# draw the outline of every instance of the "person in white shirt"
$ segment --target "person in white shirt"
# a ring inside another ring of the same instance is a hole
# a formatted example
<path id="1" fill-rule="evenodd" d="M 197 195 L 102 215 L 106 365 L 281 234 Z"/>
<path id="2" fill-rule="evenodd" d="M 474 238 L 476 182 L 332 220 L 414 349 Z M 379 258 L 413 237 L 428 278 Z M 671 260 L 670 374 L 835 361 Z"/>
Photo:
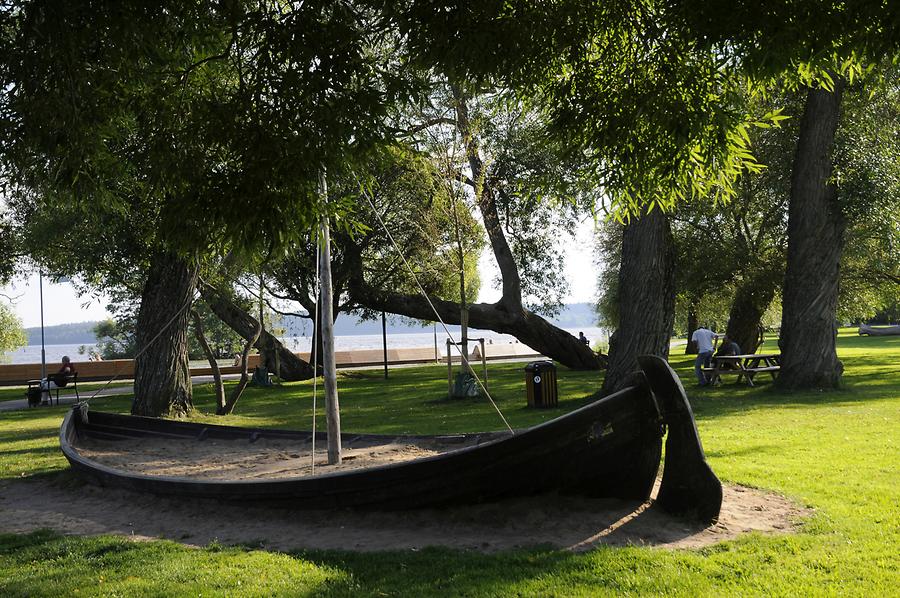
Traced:
<path id="1" fill-rule="evenodd" d="M 719 335 L 709 330 L 705 326 L 701 325 L 701 327 L 695 330 L 691 337 L 691 341 L 696 342 L 698 349 L 698 354 L 695 360 L 695 372 L 700 386 L 705 386 L 708 382 L 702 368 L 710 366 L 711 358 L 714 352 L 713 341 L 719 338 Z"/>

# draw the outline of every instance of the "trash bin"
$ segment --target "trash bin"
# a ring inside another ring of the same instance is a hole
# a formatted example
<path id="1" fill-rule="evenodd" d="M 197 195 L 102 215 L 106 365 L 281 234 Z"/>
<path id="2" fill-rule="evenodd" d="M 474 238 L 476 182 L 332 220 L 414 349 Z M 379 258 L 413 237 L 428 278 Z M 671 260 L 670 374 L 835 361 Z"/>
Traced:
<path id="1" fill-rule="evenodd" d="M 26 393 L 28 407 L 32 407 L 40 405 L 42 397 L 42 390 L 40 385 L 35 386 L 30 383 Z"/>
<path id="2" fill-rule="evenodd" d="M 538 361 L 529 363 L 525 367 L 525 374 L 527 401 L 528 407 L 543 408 L 549 408 L 556 407 L 558 403 L 557 380 L 557 370 L 552 361 Z"/>

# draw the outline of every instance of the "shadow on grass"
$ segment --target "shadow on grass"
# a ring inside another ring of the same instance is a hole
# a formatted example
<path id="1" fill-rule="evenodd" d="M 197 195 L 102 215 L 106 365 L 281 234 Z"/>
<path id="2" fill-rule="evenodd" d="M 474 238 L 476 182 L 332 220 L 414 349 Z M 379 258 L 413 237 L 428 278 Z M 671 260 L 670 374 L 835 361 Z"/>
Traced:
<path id="1" fill-rule="evenodd" d="M 142 586 L 156 594 L 167 591 L 162 577 L 165 571 L 180 571 L 170 590 L 185 594 L 195 591 L 214 594 L 229 588 L 209 584 L 207 568 L 215 568 L 223 577 L 231 572 L 231 591 L 240 586 L 243 593 L 277 594 L 271 583 L 290 570 L 298 579 L 286 589 L 293 596 L 339 596 L 362 595 L 418 596 L 441 595 L 502 595 L 521 587 L 525 592 L 532 584 L 543 580 L 585 575 L 584 561 L 576 555 L 547 549 L 501 555 L 486 559 L 483 554 L 430 548 L 418 552 L 384 553 L 302 552 L 287 555 L 270 555 L 247 548 L 212 545 L 198 551 L 166 542 L 137 543 L 113 537 L 79 538 L 64 537 L 46 529 L 23 535 L 0 535 L 0 562 L 7 562 L 11 575 L 0 582 L 3 595 L 48 596 L 80 590 L 105 588 L 102 593 L 126 594 Z M 607 581 L 597 580 L 591 583 L 596 588 L 621 589 L 611 574 Z M 598 552 L 599 560 L 613 564 L 619 560 L 609 553 Z M 270 560 L 281 562 L 281 572 L 272 571 Z M 246 566 L 260 560 L 257 567 Z"/>
<path id="2" fill-rule="evenodd" d="M 726 457 L 749 456 L 753 457 L 765 454 L 776 454 L 783 450 L 783 447 L 774 444 L 758 445 L 748 446 L 732 450 L 703 450 L 707 458 L 718 458 Z"/>
<path id="3" fill-rule="evenodd" d="M 872 401 L 884 401 L 887 397 L 884 385 L 854 384 L 847 384 L 841 389 L 822 391 L 786 391 L 770 384 L 730 393 L 728 387 L 719 387 L 710 392 L 704 393 L 688 391 L 690 402 L 698 419 L 706 419 L 744 412 L 749 408 L 759 407 L 804 408 L 802 407 L 851 405 Z M 900 387 L 900 380 L 891 386 Z"/>
<path id="4" fill-rule="evenodd" d="M 544 593 L 556 595 L 561 588 L 579 587 L 590 594 L 635 591 L 635 579 L 652 580 L 650 590 L 663 591 L 671 582 L 659 578 L 656 558 L 637 558 L 639 549 L 597 549 L 587 556 L 544 547 L 492 555 L 489 559 L 482 553 L 435 548 L 418 551 L 371 553 L 322 552 L 268 553 L 241 547 L 210 546 L 199 550 L 183 547 L 170 542 L 134 542 L 107 536 L 88 538 L 67 537 L 45 530 L 23 535 L 0 535 L 0 562 L 10 574 L 0 582 L 0 590 L 4 595 L 41 596 L 71 594 L 79 589 L 113 595 L 177 593 L 183 595 L 239 592 L 256 595 L 328 596 L 537 595 Z M 665 560 L 685 565 L 696 559 L 693 555 L 672 553 Z M 285 586 L 273 585 L 284 577 Z"/>
<path id="5" fill-rule="evenodd" d="M 61 488 L 76 488 L 84 486 L 86 482 L 80 478 L 68 468 L 68 463 L 65 464 L 66 469 L 61 469 L 55 465 L 49 465 L 43 468 L 35 469 L 30 470 L 26 475 L 17 474 L 6 477 L 0 477 L 0 486 L 7 484 L 29 484 L 33 482 L 41 484 L 36 488 L 43 489 L 48 484 Z"/>
<path id="6" fill-rule="evenodd" d="M 0 450 L 0 454 L 5 456 L 22 455 L 35 455 L 35 456 L 43 454 L 47 455 L 52 454 L 59 453 L 61 449 L 57 446 L 45 446 L 41 447 L 36 447 L 10 450 L 6 449 Z"/>
<path id="7" fill-rule="evenodd" d="M 62 419 L 61 417 L 51 422 L 47 422 L 51 425 L 30 425 L 26 427 L 12 427 L 4 429 L 0 434 L 0 446 L 6 443 L 30 441 L 45 438 L 49 436 L 58 434 Z M 24 417 L 19 423 L 26 422 L 31 423 L 30 418 Z"/>

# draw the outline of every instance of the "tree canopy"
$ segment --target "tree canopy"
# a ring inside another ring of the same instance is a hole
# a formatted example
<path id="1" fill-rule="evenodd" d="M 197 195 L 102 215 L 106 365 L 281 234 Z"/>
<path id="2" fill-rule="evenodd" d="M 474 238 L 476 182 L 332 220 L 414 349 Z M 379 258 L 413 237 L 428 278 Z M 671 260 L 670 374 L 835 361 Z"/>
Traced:
<path id="1" fill-rule="evenodd" d="M 758 169 L 749 144 L 749 128 L 778 120 L 778 112 L 747 113 L 741 98 L 746 89 L 774 79 L 797 82 L 831 81 L 829 70 L 857 76 L 886 55 L 896 56 L 900 48 L 900 20 L 885 2 L 710 2 L 691 0 L 602 3 L 577 0 L 549 3 L 512 3 L 492 0 L 465 7 L 443 0 L 411 0 L 399 10 L 398 22 L 408 38 L 409 55 L 425 64 L 437 64 L 460 77 L 497 78 L 548 110 L 558 134 L 593 158 L 601 182 L 620 209 L 637 214 L 642 201 L 671 207 L 677 200 L 733 196 L 735 182 L 742 171 Z"/>
<path id="2" fill-rule="evenodd" d="M 4 12 L 2 127 L 7 180 L 50 205 L 73 204 L 85 219 L 124 216 L 139 226 L 150 226 L 169 246 L 192 251 L 227 241 L 239 246 L 265 247 L 281 244 L 306 230 L 320 210 L 316 182 L 319 171 L 340 172 L 387 136 L 386 112 L 406 87 L 399 68 L 386 68 L 393 57 L 383 50 L 384 32 L 375 27 L 365 8 L 350 2 L 317 2 L 300 4 L 175 2 L 150 5 L 142 2 L 91 3 L 71 2 L 63 6 L 41 1 L 15 3 Z"/>

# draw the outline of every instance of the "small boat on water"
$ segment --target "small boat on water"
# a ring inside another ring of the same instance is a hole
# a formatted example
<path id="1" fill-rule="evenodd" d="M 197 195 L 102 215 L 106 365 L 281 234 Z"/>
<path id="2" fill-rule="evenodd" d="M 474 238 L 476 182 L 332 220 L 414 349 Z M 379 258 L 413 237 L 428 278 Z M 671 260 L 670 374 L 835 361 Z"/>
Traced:
<path id="1" fill-rule="evenodd" d="M 163 495 L 288 504 L 297 508 L 355 507 L 391 510 L 476 502 L 555 490 L 595 497 L 614 497 L 639 501 L 647 500 L 658 474 L 663 437 L 668 429 L 665 469 L 656 503 L 668 511 L 712 522 L 718 516 L 722 498 L 721 484 L 706 462 L 689 403 L 679 379 L 664 360 L 653 357 L 640 358 L 643 375 L 635 376 L 635 384 L 551 421 L 511 434 L 495 432 L 446 436 L 342 435 L 342 446 L 362 451 L 380 447 L 418 447 L 411 459 L 338 470 L 319 468 L 311 475 L 303 475 L 299 455 L 313 440 L 310 432 L 232 427 L 88 411 L 85 405 L 77 405 L 65 417 L 60 434 L 60 447 L 76 473 L 98 484 Z M 151 465 L 141 471 L 101 459 L 105 451 L 131 452 L 131 458 L 119 463 L 140 461 L 148 442 L 161 440 L 181 456 L 190 455 L 192 446 L 215 444 L 215 453 L 237 452 L 251 445 L 270 443 L 274 446 L 293 447 L 280 467 L 231 478 L 219 478 L 216 471 L 193 474 L 189 468 L 156 476 Z M 291 457 L 296 457 L 296 476 L 289 466 Z M 324 444 L 324 433 L 316 438 Z"/>

